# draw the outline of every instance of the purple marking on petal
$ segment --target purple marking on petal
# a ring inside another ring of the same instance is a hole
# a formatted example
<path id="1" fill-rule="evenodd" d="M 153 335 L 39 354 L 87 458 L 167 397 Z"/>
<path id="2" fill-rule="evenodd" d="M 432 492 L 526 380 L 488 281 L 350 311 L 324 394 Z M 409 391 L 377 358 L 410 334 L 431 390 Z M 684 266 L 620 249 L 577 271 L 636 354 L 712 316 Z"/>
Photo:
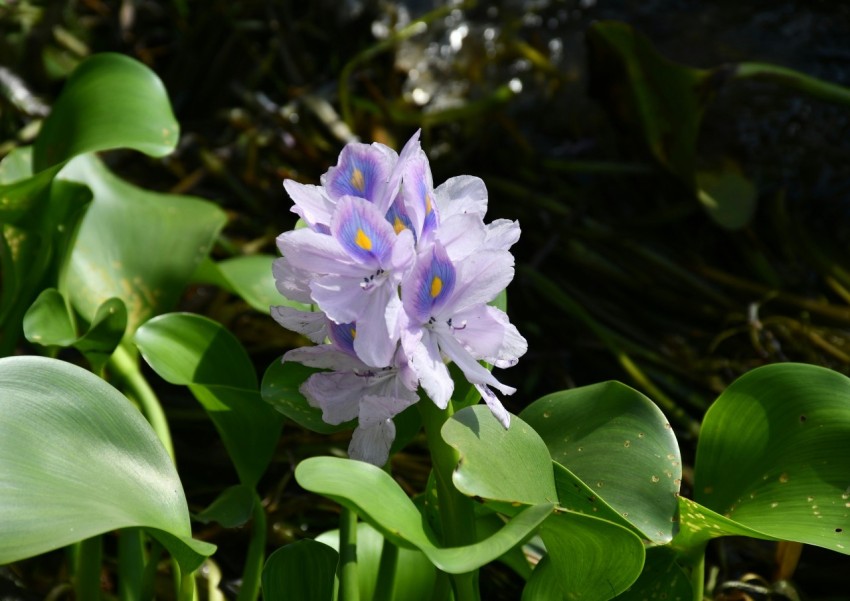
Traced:
<path id="1" fill-rule="evenodd" d="M 350 143 L 344 147 L 340 155 L 338 164 L 330 169 L 321 181 L 332 198 L 338 199 L 344 196 L 354 196 L 366 199 L 373 202 L 383 195 L 387 180 L 390 176 L 391 166 L 395 158 L 378 145 L 370 145 L 359 143 Z"/>
<path id="2" fill-rule="evenodd" d="M 340 200 L 331 225 L 331 233 L 351 257 L 361 263 L 371 267 L 380 267 L 389 258 L 396 235 L 392 227 L 374 205 L 362 199 L 348 196 Z"/>
<path id="3" fill-rule="evenodd" d="M 418 150 L 405 165 L 402 186 L 404 203 L 414 225 L 414 231 L 418 239 L 426 238 L 437 226 L 437 210 L 434 200 L 433 182 L 427 157 L 423 151 Z"/>
<path id="4" fill-rule="evenodd" d="M 407 311 L 411 318 L 423 324 L 431 318 L 434 312 L 438 311 L 451 295 L 455 287 L 456 275 L 456 270 L 440 244 L 436 244 L 419 258 L 410 277 L 403 287 L 403 300 Z"/>
<path id="5" fill-rule="evenodd" d="M 405 229 L 410 229 L 416 237 L 416 233 L 412 222 L 406 211 L 401 199 L 401 195 L 399 195 L 391 206 L 386 215 L 386 219 L 393 227 L 396 234 L 400 234 Z"/>
<path id="6" fill-rule="evenodd" d="M 354 350 L 354 341 L 356 337 L 356 325 L 352 323 L 337 324 L 329 321 L 329 337 L 336 347 L 347 352 L 353 356 L 357 356 Z"/>

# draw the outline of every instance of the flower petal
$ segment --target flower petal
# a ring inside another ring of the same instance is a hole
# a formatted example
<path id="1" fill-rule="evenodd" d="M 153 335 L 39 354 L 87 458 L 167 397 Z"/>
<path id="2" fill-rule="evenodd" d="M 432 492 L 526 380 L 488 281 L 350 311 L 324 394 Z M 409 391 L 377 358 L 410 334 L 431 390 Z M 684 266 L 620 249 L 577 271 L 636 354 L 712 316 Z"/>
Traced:
<path id="1" fill-rule="evenodd" d="M 521 233 L 519 222 L 503 219 L 498 219 L 487 225 L 486 238 L 484 244 L 485 248 L 497 250 L 507 250 L 518 241 Z"/>
<path id="2" fill-rule="evenodd" d="M 302 311 L 286 306 L 274 306 L 270 308 L 271 316 L 282 326 L 292 331 L 296 332 L 305 336 L 315 343 L 322 343 L 328 335 L 328 319 L 326 315 L 320 312 Z"/>
<path id="3" fill-rule="evenodd" d="M 473 214 L 457 214 L 448 219 L 441 221 L 440 227 L 436 234 L 437 238 L 444 247 L 449 258 L 455 262 L 461 260 L 482 248 L 488 231 L 479 215 Z"/>
<path id="4" fill-rule="evenodd" d="M 421 338 L 408 332 L 402 332 L 402 343 L 409 360 L 419 379 L 420 384 L 432 401 L 441 409 L 446 409 L 454 389 L 454 384 L 440 353 L 435 336 L 429 330 L 420 330 Z"/>
<path id="5" fill-rule="evenodd" d="M 389 366 L 395 353 L 399 338 L 398 323 L 398 314 L 401 310 L 401 303 L 396 290 L 388 286 L 382 286 L 372 291 L 370 300 L 366 305 L 363 312 L 357 320 L 357 336 L 354 340 L 354 349 L 360 359 L 368 365 L 378 368 Z"/>
<path id="6" fill-rule="evenodd" d="M 352 196 L 347 196 L 340 199 L 331 223 L 331 234 L 356 262 L 373 268 L 384 267 L 389 260 L 396 237 L 393 227 L 385 218 L 384 213 L 380 212 L 372 203 Z"/>
<path id="7" fill-rule="evenodd" d="M 455 314 L 475 306 L 489 302 L 510 283 L 514 275 L 514 258 L 508 251 L 486 250 L 480 250 L 457 264 L 457 284 L 453 296 L 445 302 L 440 313 L 441 317 L 451 317 Z"/>
<path id="8" fill-rule="evenodd" d="M 359 143 L 348 143 L 341 152 L 337 165 L 331 168 L 321 177 L 321 182 L 332 199 L 337 200 L 344 196 L 355 196 L 370 201 L 383 203 L 387 182 L 398 158 L 396 153 L 385 145 L 376 143 L 370 145 Z M 383 206 L 384 213 L 387 207 Z"/>
<path id="9" fill-rule="evenodd" d="M 292 180 L 284 180 L 284 187 L 295 204 L 290 210 L 303 219 L 311 228 L 316 229 L 321 225 L 325 234 L 336 205 L 327 195 L 323 187 L 319 186 L 302 184 Z"/>
<path id="10" fill-rule="evenodd" d="M 435 334 L 441 351 L 447 355 L 459 368 L 470 383 L 491 386 L 497 389 L 504 394 L 512 394 L 517 390 L 501 383 L 485 368 L 475 360 L 463 346 L 450 334 L 443 335 Z"/>
<path id="11" fill-rule="evenodd" d="M 311 304 L 313 303 L 309 286 L 309 281 L 314 276 L 310 272 L 293 267 L 284 256 L 273 261 L 273 274 L 278 291 L 286 298 L 300 302 Z"/>
<path id="12" fill-rule="evenodd" d="M 323 411 L 322 420 L 329 424 L 336 425 L 355 419 L 358 415 L 360 403 L 367 380 L 353 372 L 324 372 L 311 375 L 304 383 L 300 389 L 311 405 L 319 408 Z"/>
<path id="13" fill-rule="evenodd" d="M 412 322 L 420 325 L 425 323 L 446 304 L 447 300 L 451 298 L 455 288 L 456 276 L 456 271 L 441 244 L 437 243 L 417 257 L 417 262 L 412 271 L 402 284 L 402 296 L 405 309 Z"/>
<path id="14" fill-rule="evenodd" d="M 435 190 L 435 199 L 440 216 L 444 220 L 453 215 L 466 213 L 479 215 L 483 219 L 486 213 L 488 200 L 488 194 L 483 180 L 473 176 L 463 175 L 448 179 Z"/>
<path id="15" fill-rule="evenodd" d="M 348 371 L 368 369 L 357 357 L 342 350 L 328 343 L 316 346 L 306 346 L 293 349 L 284 354 L 282 362 L 293 361 L 311 367 L 322 369 L 329 369 L 337 371 Z"/>
<path id="16" fill-rule="evenodd" d="M 277 237 L 276 242 L 282 254 L 294 268 L 316 274 L 333 274 L 357 276 L 363 273 L 363 267 L 353 262 L 343 247 L 331 236 L 305 228 L 297 230 L 285 232 Z"/>
<path id="17" fill-rule="evenodd" d="M 475 359 L 482 360 L 501 368 L 511 367 L 517 363 L 518 358 L 527 352 L 527 342 L 510 322 L 506 314 L 497 308 L 486 305 L 480 305 L 453 315 L 453 335 Z"/>
<path id="18" fill-rule="evenodd" d="M 475 384 L 476 389 L 478 390 L 491 412 L 506 430 L 510 424 L 510 415 L 492 391 L 485 385 L 479 384 Z"/>
<path id="19" fill-rule="evenodd" d="M 354 430 L 348 451 L 350 458 L 369 463 L 378 467 L 384 466 L 389 458 L 389 451 L 395 438 L 396 430 L 394 422 L 389 418 L 368 427 L 359 426 Z"/>

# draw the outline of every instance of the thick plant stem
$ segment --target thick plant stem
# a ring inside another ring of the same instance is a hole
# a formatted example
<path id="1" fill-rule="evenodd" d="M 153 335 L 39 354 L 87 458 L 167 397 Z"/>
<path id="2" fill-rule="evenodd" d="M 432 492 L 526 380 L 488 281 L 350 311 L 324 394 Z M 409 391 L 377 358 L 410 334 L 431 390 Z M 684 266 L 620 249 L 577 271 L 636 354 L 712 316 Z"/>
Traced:
<path id="1" fill-rule="evenodd" d="M 395 579 L 398 561 L 399 548 L 386 539 L 384 539 L 382 549 L 375 592 L 373 596 L 373 601 L 392 601 L 394 598 Z"/>
<path id="2" fill-rule="evenodd" d="M 703 601 L 704 596 L 705 562 L 705 557 L 704 552 L 700 554 L 698 561 L 693 566 L 691 574 L 691 585 L 693 592 L 693 601 Z"/>
<path id="3" fill-rule="evenodd" d="M 137 360 L 131 356 L 123 344 L 118 346 L 109 361 L 109 365 L 115 373 L 123 382 L 128 392 L 140 405 L 145 416 L 173 461 L 175 456 L 169 428 L 164 411 L 156 395 L 142 374 Z"/>
<path id="4" fill-rule="evenodd" d="M 178 601 L 197 601 L 197 593 L 194 572 L 184 573 L 175 565 L 175 567 L 180 574 L 180 582 L 178 594 Z"/>
<path id="5" fill-rule="evenodd" d="M 75 588 L 76 598 L 95 601 L 101 598 L 101 590 L 100 581 L 102 557 L 102 537 L 98 535 L 84 540 L 79 543 L 75 578 Z"/>
<path id="6" fill-rule="evenodd" d="M 121 601 L 141 601 L 143 577 L 145 568 L 144 559 L 143 533 L 140 529 L 131 528 L 120 531 L 118 541 L 118 593 Z"/>
<path id="7" fill-rule="evenodd" d="M 733 76 L 738 79 L 749 78 L 761 78 L 780 83 L 826 101 L 844 104 L 850 104 L 850 88 L 827 82 L 794 70 L 770 64 L 745 62 L 736 65 Z"/>
<path id="8" fill-rule="evenodd" d="M 262 571 L 265 560 L 266 533 L 266 514 L 261 500 L 255 491 L 254 498 L 252 531 L 242 578 L 242 584 L 236 601 L 254 601 L 258 598 L 261 582 Z"/>
<path id="9" fill-rule="evenodd" d="M 437 487 L 439 512 L 443 534 L 443 544 L 448 547 L 462 546 L 476 543 L 474 503 L 457 490 L 452 481 L 452 474 L 458 462 L 458 453 L 442 439 L 440 431 L 444 423 L 454 413 L 450 402 L 446 410 L 441 410 L 428 401 L 418 403 L 432 460 L 432 467 Z M 481 598 L 478 589 L 478 572 L 451 575 L 452 585 L 456 601 L 477 601 Z"/>
<path id="10" fill-rule="evenodd" d="M 359 601 L 359 587 L 356 543 L 357 533 L 357 516 L 355 512 L 343 507 L 340 514 L 339 545 L 339 601 Z"/>

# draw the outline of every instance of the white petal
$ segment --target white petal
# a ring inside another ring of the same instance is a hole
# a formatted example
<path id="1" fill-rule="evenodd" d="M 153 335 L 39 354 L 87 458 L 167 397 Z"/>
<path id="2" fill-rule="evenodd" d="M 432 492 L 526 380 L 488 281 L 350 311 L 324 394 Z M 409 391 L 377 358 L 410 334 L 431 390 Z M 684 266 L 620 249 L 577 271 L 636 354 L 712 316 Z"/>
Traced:
<path id="1" fill-rule="evenodd" d="M 451 334 L 438 335 L 440 349 L 456 364 L 470 383 L 491 386 L 497 389 L 504 394 L 512 394 L 517 390 L 501 383 L 485 368 L 476 361 Z"/>
<path id="2" fill-rule="evenodd" d="M 481 248 L 485 241 L 487 231 L 481 218 L 476 214 L 457 214 L 447 219 L 443 219 L 437 231 L 436 236 L 445 249 L 450 259 L 454 262 L 463 259 Z"/>
<path id="3" fill-rule="evenodd" d="M 323 342 L 328 335 L 327 322 L 327 317 L 322 313 L 318 312 L 302 311 L 286 306 L 273 306 L 270 310 L 272 316 L 279 324 L 288 329 L 301 334 L 307 337 L 312 341 L 318 344 Z"/>
<path id="4" fill-rule="evenodd" d="M 485 385 L 475 384 L 476 389 L 479 391 L 491 412 L 502 425 L 506 429 L 510 426 L 510 415 L 492 391 Z"/>
<path id="5" fill-rule="evenodd" d="M 394 423 L 388 419 L 369 427 L 358 426 L 354 432 L 348 450 L 350 458 L 366 462 L 379 467 L 384 466 L 388 460 L 390 447 L 394 441 L 396 432 Z"/>
<path id="6" fill-rule="evenodd" d="M 308 346 L 292 349 L 283 355 L 283 362 L 293 361 L 313 368 L 340 370 L 363 370 L 369 368 L 359 359 L 337 348 L 331 344 L 323 344 L 316 346 Z"/>
<path id="7" fill-rule="evenodd" d="M 486 305 L 480 305 L 466 311 L 455 314 L 453 318 L 453 335 L 475 359 L 482 360 L 501 368 L 512 367 L 527 350 L 527 342 L 510 322 L 507 315 L 499 309 Z"/>
<path id="8" fill-rule="evenodd" d="M 289 262 L 295 268 L 319 275 L 324 274 L 334 274 L 356 276 L 360 274 L 363 270 L 362 266 L 354 263 L 338 241 L 329 235 L 320 233 L 305 228 L 297 230 L 285 232 L 277 237 L 276 242 L 281 253 Z"/>
<path id="9" fill-rule="evenodd" d="M 514 258 L 508 251 L 482 250 L 471 255 L 457 264 L 457 280 L 454 293 L 441 310 L 440 315 L 450 317 L 454 314 L 472 307 L 489 302 L 512 281 L 514 274 Z"/>
<path id="10" fill-rule="evenodd" d="M 358 415 L 360 402 L 363 397 L 364 385 L 367 379 L 357 375 L 353 372 L 324 372 L 311 375 L 304 383 L 300 389 L 312 406 L 319 407 L 323 411 L 322 420 L 329 424 L 336 425 L 355 419 Z"/>
<path id="11" fill-rule="evenodd" d="M 290 180 L 284 180 L 284 187 L 295 203 L 291 210 L 302 218 L 309 226 L 314 227 L 318 225 L 329 226 L 335 205 L 326 194 L 322 186 L 306 185 Z"/>
<path id="12" fill-rule="evenodd" d="M 519 222 L 502 219 L 498 219 L 487 225 L 486 238 L 484 244 L 484 248 L 499 250 L 507 250 L 518 241 L 521 233 Z"/>
<path id="13" fill-rule="evenodd" d="M 485 184 L 481 179 L 473 176 L 464 175 L 451 178 L 435 189 L 436 202 L 441 219 L 446 219 L 452 215 L 463 213 L 477 214 L 483 219 L 487 209 L 488 196 Z"/>
<path id="14" fill-rule="evenodd" d="M 313 275 L 309 272 L 294 268 L 284 257 L 276 259 L 273 263 L 273 274 L 278 291 L 285 297 L 292 300 L 309 304 L 313 302 L 310 295 L 309 282 Z"/>
<path id="15" fill-rule="evenodd" d="M 434 403 L 441 409 L 446 408 L 453 392 L 454 384 L 446 366 L 440 354 L 436 339 L 430 331 L 422 329 L 421 340 L 416 340 L 415 336 L 408 336 L 402 331 L 402 343 L 407 342 L 406 353 L 422 387 Z"/>

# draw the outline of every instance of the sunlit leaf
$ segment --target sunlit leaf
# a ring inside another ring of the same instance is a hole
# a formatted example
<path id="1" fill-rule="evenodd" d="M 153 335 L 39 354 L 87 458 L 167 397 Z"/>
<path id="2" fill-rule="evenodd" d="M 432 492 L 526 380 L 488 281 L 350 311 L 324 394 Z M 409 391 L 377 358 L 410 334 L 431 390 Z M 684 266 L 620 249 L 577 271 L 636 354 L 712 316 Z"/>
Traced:
<path id="1" fill-rule="evenodd" d="M 123 300 L 128 309 L 128 332 L 132 333 L 142 323 L 153 316 L 173 308 L 197 266 L 206 255 L 225 220 L 224 212 L 211 203 L 195 198 L 150 192 L 126 183 L 112 174 L 94 156 L 85 156 L 72 160 L 58 177 L 84 183 L 92 189 L 94 199 L 85 216 L 72 251 L 70 262 L 63 274 L 59 287 L 84 318 L 91 320 L 98 306 L 111 296 Z"/>
<path id="2" fill-rule="evenodd" d="M 417 550 L 400 548 L 398 552 L 397 565 L 394 577 L 393 591 L 389 598 L 410 601 L 430 601 L 434 587 L 436 575 L 434 566 L 423 553 Z M 365 522 L 359 522 L 357 529 L 357 547 L 358 581 L 361 599 L 372 599 L 376 589 L 383 584 L 377 581 L 384 539 L 375 529 Z M 339 545 L 339 530 L 334 530 L 319 535 L 316 540 L 337 549 Z"/>
<path id="3" fill-rule="evenodd" d="M 268 601 L 287 599 L 297 599 L 301 601 L 332 601 L 335 596 L 335 584 L 338 555 L 337 551 L 326 544 L 308 539 L 296 542 L 282 547 L 270 555 L 266 562 L 262 575 L 263 598 Z"/>
<path id="4" fill-rule="evenodd" d="M 159 316 L 145 323 L 136 333 L 134 340 L 145 359 L 162 378 L 173 384 L 189 386 L 191 391 L 205 409 L 219 432 L 243 484 L 254 486 L 267 467 L 278 441 L 282 424 L 281 416 L 260 399 L 256 377 L 250 357 L 236 338 L 220 324 L 200 315 L 185 313 L 175 313 Z"/>
<path id="5" fill-rule="evenodd" d="M 469 496 L 477 496 L 488 500 L 501 501 L 507 513 L 511 505 L 534 505 L 544 503 L 558 503 L 549 451 L 540 437 L 531 427 L 516 416 L 512 416 L 510 426 L 507 430 L 495 419 L 487 406 L 479 405 L 460 410 L 447 420 L 441 431 L 441 435 L 448 445 L 456 449 L 460 456 L 458 468 L 454 471 L 452 479 L 458 490 Z"/>
<path id="6" fill-rule="evenodd" d="M 526 408 L 520 415 L 544 440 L 553 459 L 583 481 L 612 508 L 652 541 L 663 543 L 673 539 L 674 519 L 678 505 L 677 496 L 681 480 L 681 457 L 676 439 L 669 424 L 657 406 L 642 394 L 618 382 L 606 382 L 547 395 Z"/>
<path id="7" fill-rule="evenodd" d="M 203 523 L 215 522 L 226 528 L 233 528 L 241 526 L 248 522 L 251 518 L 255 502 L 255 493 L 253 489 L 244 485 L 236 485 L 227 488 L 207 507 L 193 518 Z"/>
<path id="8" fill-rule="evenodd" d="M 95 55 L 82 62 L 73 72 L 42 126 L 34 147 L 33 158 L 34 171 L 37 172 L 82 154 L 116 148 L 132 148 L 153 156 L 162 156 L 174 150 L 179 136 L 179 127 L 173 115 L 166 90 L 155 73 L 138 61 L 119 54 L 104 53 Z"/>
<path id="9" fill-rule="evenodd" d="M 165 544 L 187 572 L 195 569 L 216 547 L 192 539 L 188 508 L 178 475 L 166 451 L 137 409 L 111 386 L 84 369 L 62 361 L 38 357 L 13 357 L 0 359 L 0 465 L 0 563 L 7 563 L 42 553 L 108 531 L 129 527 L 145 527 Z"/>
<path id="10" fill-rule="evenodd" d="M 301 462 L 296 469 L 296 480 L 305 489 L 327 497 L 354 511 L 399 547 L 418 548 L 441 570 L 451 573 L 466 573 L 498 558 L 522 541 L 551 513 L 553 505 L 549 504 L 531 506 L 519 513 L 494 535 L 474 544 L 460 547 L 440 548 L 434 542 L 434 536 L 414 504 L 395 481 L 381 469 L 363 462 L 329 457 L 313 457 Z"/>
<path id="11" fill-rule="evenodd" d="M 706 413 L 698 446 L 695 467 L 695 499 L 715 512 L 772 537 L 807 543 L 850 554 L 850 397 L 850 379 L 836 372 L 817 366 L 785 363 L 765 366 L 745 374 L 728 387 Z"/>

